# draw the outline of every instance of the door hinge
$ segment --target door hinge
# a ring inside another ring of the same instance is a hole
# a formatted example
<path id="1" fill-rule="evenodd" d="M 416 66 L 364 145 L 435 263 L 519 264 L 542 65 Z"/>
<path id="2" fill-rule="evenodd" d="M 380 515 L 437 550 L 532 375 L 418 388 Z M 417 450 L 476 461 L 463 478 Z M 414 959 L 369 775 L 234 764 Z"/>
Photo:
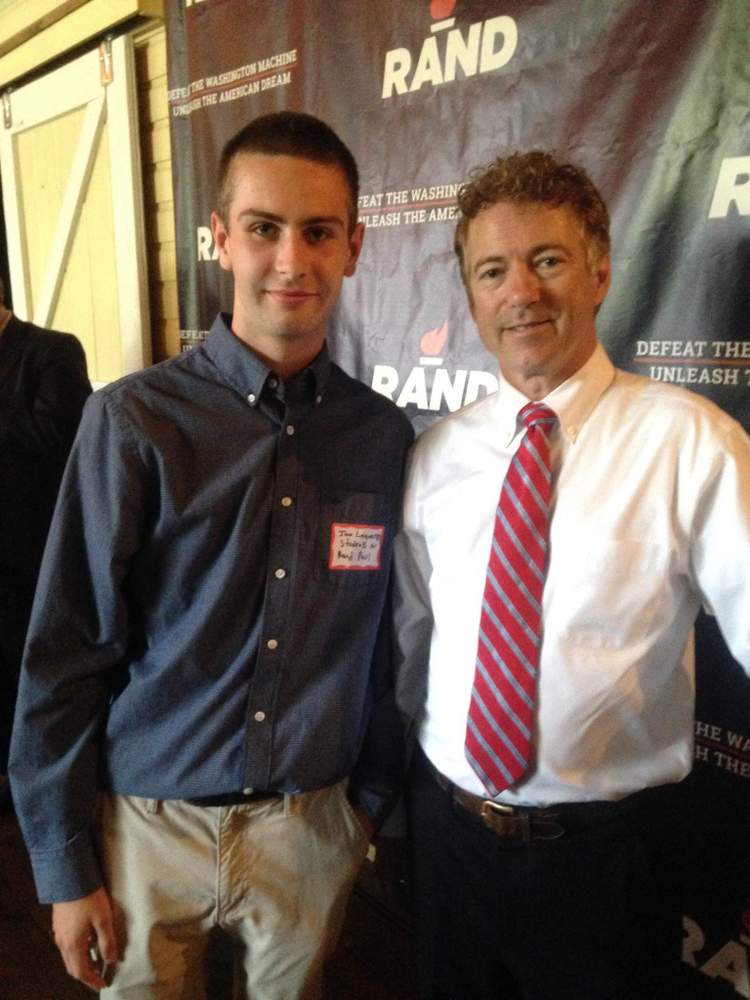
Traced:
<path id="1" fill-rule="evenodd" d="M 99 50 L 100 82 L 102 86 L 106 86 L 112 83 L 113 79 L 112 50 L 112 44 L 113 36 L 108 34 L 99 46 Z"/>

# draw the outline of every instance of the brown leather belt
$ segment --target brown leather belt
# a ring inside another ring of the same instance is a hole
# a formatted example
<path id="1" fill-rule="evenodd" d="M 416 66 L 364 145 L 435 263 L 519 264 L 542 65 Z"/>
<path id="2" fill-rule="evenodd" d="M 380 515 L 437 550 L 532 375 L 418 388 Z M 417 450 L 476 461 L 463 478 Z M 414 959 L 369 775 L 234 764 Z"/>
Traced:
<path id="1" fill-rule="evenodd" d="M 524 843 L 555 840 L 569 833 L 588 828 L 597 824 L 611 820 L 634 810 L 643 798 L 657 789 L 646 789 L 616 801 L 600 801 L 573 803 L 564 803 L 547 807 L 510 806 L 469 792 L 456 786 L 445 776 L 422 754 L 427 768 L 436 782 L 458 806 L 480 820 L 484 826 L 499 837 Z"/>

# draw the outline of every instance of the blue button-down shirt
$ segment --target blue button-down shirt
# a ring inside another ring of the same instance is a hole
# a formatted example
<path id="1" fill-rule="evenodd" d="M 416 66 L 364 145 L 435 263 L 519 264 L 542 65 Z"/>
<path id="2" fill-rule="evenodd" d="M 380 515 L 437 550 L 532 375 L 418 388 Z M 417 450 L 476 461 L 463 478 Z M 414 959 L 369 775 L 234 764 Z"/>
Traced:
<path id="1" fill-rule="evenodd" d="M 371 807 L 393 773 L 395 741 L 388 719 L 393 704 L 382 627 L 404 460 L 413 433 L 401 411 L 330 362 L 325 348 L 305 371 L 283 383 L 228 329 L 230 320 L 219 317 L 204 346 L 112 384 L 90 398 L 66 472 L 40 576 L 28 639 L 13 741 L 11 772 L 15 799 L 42 901 L 78 898 L 102 884 L 91 830 L 98 788 L 153 798 L 191 798 L 254 788 L 293 793 L 331 785 L 354 771 L 351 795 Z"/>

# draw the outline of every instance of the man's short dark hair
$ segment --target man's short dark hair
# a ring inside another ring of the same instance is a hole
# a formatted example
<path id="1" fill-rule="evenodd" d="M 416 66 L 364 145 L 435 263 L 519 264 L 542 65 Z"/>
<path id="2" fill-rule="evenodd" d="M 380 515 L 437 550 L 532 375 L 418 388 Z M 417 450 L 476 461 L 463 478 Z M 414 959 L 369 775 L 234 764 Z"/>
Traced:
<path id="1" fill-rule="evenodd" d="M 217 211 L 226 227 L 232 196 L 232 164 L 235 157 L 244 153 L 294 156 L 322 164 L 338 166 L 344 174 L 350 191 L 350 231 L 356 225 L 358 214 L 357 206 L 359 185 L 358 169 L 351 152 L 330 126 L 314 116 L 305 113 L 284 111 L 261 116 L 253 120 L 227 141 L 222 151 L 219 164 Z"/>
<path id="2" fill-rule="evenodd" d="M 516 152 L 506 157 L 498 157 L 486 167 L 473 171 L 468 182 L 459 189 L 458 196 L 459 219 L 455 234 L 454 247 L 458 257 L 463 281 L 467 283 L 465 248 L 470 221 L 483 210 L 499 202 L 522 204 L 544 204 L 553 207 L 568 207 L 581 224 L 589 267 L 593 268 L 600 259 L 610 251 L 609 214 L 602 197 L 584 170 L 570 163 L 561 162 L 548 152 L 534 151 L 525 153 Z"/>

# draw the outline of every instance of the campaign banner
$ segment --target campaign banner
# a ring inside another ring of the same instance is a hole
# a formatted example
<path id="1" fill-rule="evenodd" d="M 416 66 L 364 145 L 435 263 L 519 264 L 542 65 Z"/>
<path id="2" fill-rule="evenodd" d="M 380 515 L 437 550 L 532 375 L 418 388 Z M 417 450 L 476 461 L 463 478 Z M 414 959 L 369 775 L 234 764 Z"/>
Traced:
<path id="1" fill-rule="evenodd" d="M 231 278 L 219 268 L 209 222 L 215 200 L 216 163 L 224 141 L 257 114 L 286 109 L 303 110 L 327 120 L 353 150 L 361 172 L 360 216 L 367 230 L 356 277 L 346 281 L 328 343 L 339 364 L 405 409 L 417 429 L 496 388 L 496 364 L 481 345 L 468 311 L 452 248 L 458 188 L 472 169 L 513 150 L 550 149 L 586 168 L 607 201 L 612 217 L 612 287 L 597 319 L 600 338 L 617 366 L 706 395 L 750 428 L 750 128 L 747 40 L 750 35 L 750 4 L 742 0 L 339 0 L 167 0 L 169 100 L 174 173 L 181 338 L 185 350 L 204 337 L 218 309 L 231 308 Z M 695 770 L 686 789 L 695 802 L 694 855 L 686 865 L 686 996 L 750 996 L 750 854 L 727 848 L 727 843 L 747 844 L 750 825 L 750 683 L 709 624 L 700 628 Z M 734 812 L 705 810 L 708 788 L 722 796 L 729 786 Z"/>

